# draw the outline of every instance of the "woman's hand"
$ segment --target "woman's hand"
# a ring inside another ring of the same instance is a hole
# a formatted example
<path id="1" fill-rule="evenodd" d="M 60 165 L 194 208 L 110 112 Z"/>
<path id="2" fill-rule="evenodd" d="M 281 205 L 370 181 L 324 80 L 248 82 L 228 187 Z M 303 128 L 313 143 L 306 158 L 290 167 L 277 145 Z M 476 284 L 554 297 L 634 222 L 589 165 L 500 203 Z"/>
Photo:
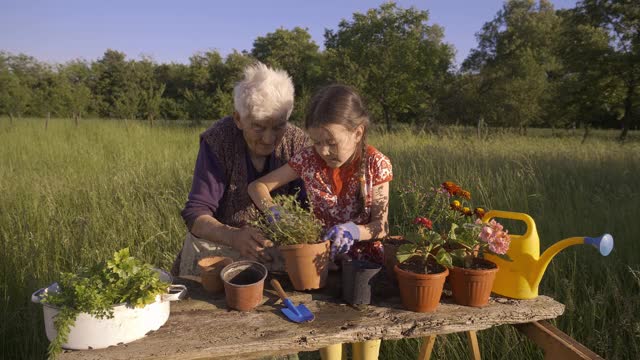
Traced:
<path id="1" fill-rule="evenodd" d="M 267 262 L 272 260 L 271 257 L 264 252 L 264 248 L 273 246 L 272 242 L 264 237 L 260 232 L 253 228 L 249 227 L 242 227 L 244 228 L 235 229 L 232 233 L 230 244 L 232 248 L 238 251 L 242 257 L 262 262 Z"/>
<path id="2" fill-rule="evenodd" d="M 329 229 L 323 238 L 323 240 L 331 240 L 331 252 L 330 256 L 332 260 L 335 259 L 336 255 L 348 252 L 354 242 L 360 240 L 360 231 L 358 226 L 352 222 L 336 225 Z"/>

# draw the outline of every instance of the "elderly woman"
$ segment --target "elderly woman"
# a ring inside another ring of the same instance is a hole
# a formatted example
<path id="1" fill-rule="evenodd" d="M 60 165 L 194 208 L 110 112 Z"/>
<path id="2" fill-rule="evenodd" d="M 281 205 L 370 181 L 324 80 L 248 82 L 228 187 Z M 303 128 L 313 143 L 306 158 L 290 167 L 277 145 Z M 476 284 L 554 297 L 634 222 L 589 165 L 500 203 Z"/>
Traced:
<path id="1" fill-rule="evenodd" d="M 292 81 L 285 71 L 272 69 L 260 63 L 244 68 L 244 77 L 234 88 L 234 114 L 216 122 L 200 135 L 200 147 L 196 162 L 191 191 L 184 209 L 181 214 L 189 230 L 172 272 L 177 275 L 198 275 L 197 261 L 205 256 L 216 255 L 257 260 L 269 266 L 273 260 L 264 250 L 273 244 L 256 230 L 246 225 L 253 203 L 247 192 L 247 184 L 284 164 L 297 152 L 305 146 L 307 138 L 302 130 L 288 123 L 293 107 L 294 89 Z M 281 189 L 278 193 L 305 195 L 299 182 Z"/>

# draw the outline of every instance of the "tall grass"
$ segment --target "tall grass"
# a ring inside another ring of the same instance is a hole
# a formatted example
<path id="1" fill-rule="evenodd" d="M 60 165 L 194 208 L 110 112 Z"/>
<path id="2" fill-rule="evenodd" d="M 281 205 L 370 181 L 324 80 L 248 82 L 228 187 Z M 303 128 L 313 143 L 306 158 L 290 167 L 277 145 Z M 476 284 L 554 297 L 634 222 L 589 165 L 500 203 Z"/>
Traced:
<path id="1" fill-rule="evenodd" d="M 52 120 L 46 130 L 42 120 L 9 121 L 0 119 L 0 358 L 43 358 L 47 343 L 43 328 L 41 308 L 28 302 L 31 292 L 54 281 L 59 271 L 70 271 L 106 258 L 119 248 L 129 246 L 135 255 L 160 267 L 168 268 L 181 244 L 185 229 L 179 214 L 188 194 L 201 128 L 177 127 L 149 127 L 145 124 L 110 121 L 83 121 L 78 128 L 69 120 Z M 460 131 L 444 131 L 439 136 L 402 131 L 388 134 L 372 134 L 370 142 L 391 158 L 394 168 L 390 218 L 392 223 L 401 217 L 393 192 L 402 183 L 413 180 L 426 186 L 453 179 L 471 190 L 476 201 L 492 208 L 529 213 L 536 221 L 543 249 L 564 237 L 613 233 L 617 246 L 609 257 L 603 258 L 592 248 L 581 246 L 566 249 L 552 261 L 541 284 L 540 293 L 552 296 L 567 306 L 565 314 L 556 321 L 558 327 L 607 359 L 640 359 L 640 257 L 638 208 L 640 204 L 640 142 L 620 144 L 611 140 L 616 134 L 603 132 L 581 144 L 581 135 L 525 137 L 513 134 L 500 134 L 481 141 Z M 512 328 L 505 326 L 479 332 L 482 355 L 487 359 L 541 358 L 541 352 Z M 469 357 L 465 336 L 454 334 L 438 338 L 433 354 L 441 358 L 464 359 Z M 383 342 L 381 359 L 414 359 L 420 342 L 411 340 Z"/>

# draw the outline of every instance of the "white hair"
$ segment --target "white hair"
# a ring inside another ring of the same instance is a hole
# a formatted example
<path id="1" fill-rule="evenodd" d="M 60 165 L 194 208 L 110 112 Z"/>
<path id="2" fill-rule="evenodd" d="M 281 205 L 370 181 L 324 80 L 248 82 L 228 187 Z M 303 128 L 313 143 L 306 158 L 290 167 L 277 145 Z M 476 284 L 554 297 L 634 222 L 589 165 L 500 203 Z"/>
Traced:
<path id="1" fill-rule="evenodd" d="M 244 79 L 239 82 L 235 85 L 233 93 L 234 97 L 234 108 L 243 118 L 249 116 L 259 119 L 268 118 L 274 116 L 280 116 L 286 114 L 286 120 L 292 114 L 294 98 L 294 88 L 292 80 L 286 71 L 273 69 L 259 62 L 249 66 L 244 69 Z"/>

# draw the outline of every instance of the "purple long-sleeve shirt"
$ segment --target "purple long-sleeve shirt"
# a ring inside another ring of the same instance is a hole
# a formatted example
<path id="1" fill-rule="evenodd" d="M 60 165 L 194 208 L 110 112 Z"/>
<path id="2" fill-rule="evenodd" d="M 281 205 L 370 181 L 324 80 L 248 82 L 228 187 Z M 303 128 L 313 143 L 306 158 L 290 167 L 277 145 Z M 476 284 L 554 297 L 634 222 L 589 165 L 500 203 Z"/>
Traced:
<path id="1" fill-rule="evenodd" d="M 209 215 L 215 217 L 221 200 L 227 187 L 225 179 L 225 175 L 216 157 L 210 150 L 209 146 L 205 140 L 201 140 L 198 154 L 195 166 L 192 187 L 188 199 L 181 214 L 189 230 L 191 230 L 193 224 L 198 217 L 204 215 Z M 235 184 L 238 186 L 243 186 L 246 188 L 249 183 L 265 175 L 275 169 L 276 165 L 274 161 L 274 156 L 270 156 L 265 163 L 263 171 L 259 173 L 255 168 L 247 152 L 246 160 L 247 172 L 247 184 Z M 299 179 L 294 182 L 294 187 L 300 189 L 297 200 L 306 205 L 306 193 L 302 180 Z"/>

